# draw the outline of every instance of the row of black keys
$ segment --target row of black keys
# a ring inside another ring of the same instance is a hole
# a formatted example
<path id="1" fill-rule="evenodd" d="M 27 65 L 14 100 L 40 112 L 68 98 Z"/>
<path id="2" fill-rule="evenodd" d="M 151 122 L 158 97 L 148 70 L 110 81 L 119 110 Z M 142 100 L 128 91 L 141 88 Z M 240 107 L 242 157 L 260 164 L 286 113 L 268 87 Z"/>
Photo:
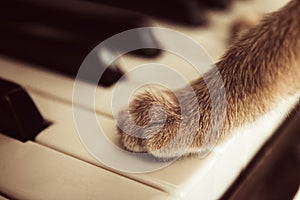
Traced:
<path id="1" fill-rule="evenodd" d="M 203 24 L 207 21 L 205 13 L 208 7 L 215 7 L 224 8 L 228 6 L 232 0 L 165 0 L 161 1 L 155 0 L 132 0 L 128 1 L 118 0 L 61 0 L 57 1 L 49 0 L 0 0 L 0 54 L 19 59 L 44 67 L 48 69 L 55 70 L 74 77 L 77 73 L 79 67 L 86 56 L 96 45 L 113 35 L 129 29 L 143 27 L 151 26 L 151 19 L 147 16 L 153 16 L 191 25 L 199 25 Z M 106 60 L 100 58 L 99 65 L 105 66 L 110 65 L 101 78 L 99 83 L 104 86 L 109 86 L 116 82 L 123 74 L 118 65 L 117 61 L 112 64 L 108 64 Z M 156 36 L 151 33 L 147 35 L 136 35 L 137 40 L 143 46 L 147 46 L 148 43 L 159 45 Z M 160 52 L 158 49 L 145 49 L 133 52 L 137 54 L 149 57 L 157 56 Z M 115 49 L 104 50 L 113 56 L 115 55 Z"/>

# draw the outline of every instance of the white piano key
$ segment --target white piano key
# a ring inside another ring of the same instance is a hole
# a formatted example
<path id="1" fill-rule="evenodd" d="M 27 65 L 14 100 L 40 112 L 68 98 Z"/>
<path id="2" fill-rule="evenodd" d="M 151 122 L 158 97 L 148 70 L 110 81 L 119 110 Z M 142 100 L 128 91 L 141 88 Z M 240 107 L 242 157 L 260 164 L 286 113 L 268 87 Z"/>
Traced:
<path id="1" fill-rule="evenodd" d="M 178 56 L 175 55 L 171 53 L 164 52 L 161 56 L 157 58 L 147 59 L 139 57 L 131 56 L 133 55 L 124 56 L 120 61 L 123 67 L 127 71 L 133 70 L 133 68 L 143 65 L 149 64 L 151 67 L 151 63 L 156 64 L 160 64 L 170 68 L 170 69 L 175 70 L 178 74 L 182 76 L 188 80 L 192 80 L 197 78 L 201 75 L 195 70 L 193 66 Z M 155 74 L 154 72 L 152 75 L 150 71 L 150 75 L 149 73 L 140 74 L 140 76 L 130 76 L 129 78 L 137 82 L 143 82 L 144 78 L 147 76 L 156 76 L 160 73 L 161 73 L 158 69 Z M 169 74 L 162 74 L 164 75 L 166 79 L 170 79 Z M 208 70 L 210 66 L 207 66 L 207 68 L 202 70 L 206 71 Z"/>
<path id="2" fill-rule="evenodd" d="M 74 79 L 56 73 L 43 70 L 32 65 L 7 59 L 5 58 L 0 58 L 0 76 L 14 82 L 18 83 L 24 87 L 28 90 L 33 90 L 44 94 L 48 94 L 50 98 L 67 102 L 71 105 L 72 101 Z M 97 107 L 97 110 L 104 113 L 109 113 L 109 104 L 110 90 L 106 88 L 98 87 L 97 90 L 100 90 L 99 94 L 103 95 L 103 98 L 99 98 L 99 103 Z M 80 105 L 87 108 L 92 109 L 91 105 L 84 104 Z"/>
<path id="3" fill-rule="evenodd" d="M 108 169 L 144 183 L 160 189 L 169 193 L 174 196 L 189 200 L 201 197 L 205 199 L 215 199 L 220 197 L 226 190 L 263 144 L 272 134 L 276 128 L 280 123 L 297 98 L 280 105 L 277 110 L 263 117 L 255 124 L 236 130 L 233 137 L 229 137 L 217 145 L 211 154 L 203 159 L 196 158 L 180 160 L 165 168 L 157 171 L 146 173 L 137 174 L 133 173 L 124 173 L 117 170 Z M 36 139 L 37 142 L 44 145 L 73 156 L 82 160 L 107 169 L 107 167 L 96 160 L 88 153 L 81 143 L 77 133 L 74 127 L 74 123 L 71 108 L 68 104 L 64 105 L 58 102 L 54 102 L 42 96 L 32 93 L 34 99 L 45 118 L 55 122 L 51 126 L 39 134 Z M 118 136 L 115 129 L 115 123 L 112 119 L 99 115 L 98 116 L 99 123 L 113 144 L 118 145 Z"/>
<path id="4" fill-rule="evenodd" d="M 8 199 L 0 195 L 0 200 L 8 200 Z"/>
<path id="5" fill-rule="evenodd" d="M 127 199 L 134 199 L 165 200 L 169 199 L 166 194 L 158 190 L 115 174 L 76 159 L 40 145 L 32 142 L 22 143 L 18 141 L 0 134 L 0 156 L 1 160 L 0 167 L 0 192 L 13 199 L 108 199 L 112 200 Z"/>
<path id="6" fill-rule="evenodd" d="M 296 194 L 293 198 L 293 200 L 300 200 L 300 186 Z"/>
<path id="7" fill-rule="evenodd" d="M 0 57 L 0 77 L 5 78 L 9 80 L 20 84 L 30 91 L 33 91 L 49 95 L 49 98 L 68 102 L 72 105 L 72 99 L 74 83 L 73 79 L 62 75 L 44 70 L 40 68 L 37 68 L 32 65 L 7 59 L 7 58 Z M 95 95 L 95 108 L 97 112 L 112 116 L 111 101 L 112 103 L 112 95 L 114 91 L 115 85 L 108 88 L 100 87 L 101 86 L 96 87 L 88 83 L 82 83 L 87 87 L 92 89 L 96 88 Z M 168 66 L 172 67 L 179 72 L 178 74 L 188 80 L 195 77 L 199 76 L 195 71 L 193 67 L 188 64 L 183 65 L 184 62 L 169 55 L 172 58 L 167 57 L 157 58 L 158 64 L 161 60 L 163 65 L 165 62 Z M 121 82 L 118 85 L 122 87 L 122 91 L 126 93 L 133 93 L 132 89 L 140 86 L 143 79 L 144 79 L 145 73 L 140 73 L 140 76 L 132 77 Z M 126 71 L 143 63 L 155 62 L 155 60 L 141 59 L 137 58 L 133 59 L 126 58 L 132 56 L 128 56 L 123 59 L 128 61 L 123 64 L 128 64 Z M 89 109 L 94 109 L 94 104 L 82 101 L 80 105 Z M 157 72 L 153 71 L 149 74 L 148 70 L 147 77 L 152 76 L 156 81 Z M 172 83 L 169 75 L 165 73 L 165 79 Z M 181 65 L 177 65 L 180 61 Z M 125 105 L 118 105 L 121 107 Z"/>

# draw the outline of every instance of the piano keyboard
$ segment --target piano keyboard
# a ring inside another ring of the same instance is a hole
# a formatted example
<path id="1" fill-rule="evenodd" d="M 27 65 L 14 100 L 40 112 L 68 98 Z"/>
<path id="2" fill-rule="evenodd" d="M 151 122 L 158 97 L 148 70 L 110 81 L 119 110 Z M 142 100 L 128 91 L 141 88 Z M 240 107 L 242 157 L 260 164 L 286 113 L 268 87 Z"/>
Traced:
<path id="1" fill-rule="evenodd" d="M 72 108 L 72 95 L 74 82 L 73 78 L 55 71 L 49 71 L 41 65 L 20 61 L 1 55 L 0 60 L 0 77 L 20 85 L 28 92 L 41 114 L 51 124 L 44 129 L 31 141 L 22 142 L 4 134 L 0 134 L 0 199 L 110 199 L 131 199 L 167 200 L 219 199 L 227 190 L 263 145 L 272 135 L 297 102 L 300 95 L 291 98 L 278 104 L 278 109 L 268 113 L 252 124 L 247 124 L 234 132 L 232 136 L 219 143 L 209 155 L 202 159 L 196 158 L 179 160 L 162 169 L 145 173 L 127 173 L 113 169 L 96 160 L 86 149 L 81 142 L 74 123 Z M 228 47 L 229 29 L 232 22 L 245 14 L 256 15 L 274 10 L 282 6 L 286 1 L 273 0 L 261 1 L 257 0 L 241 1 L 235 0 L 227 10 L 223 11 L 210 10 L 206 12 L 209 23 L 206 27 L 191 27 L 158 18 L 152 18 L 156 26 L 174 29 L 187 35 L 203 46 L 213 60 L 217 60 Z M 180 58 L 169 53 L 162 52 L 158 57 L 148 58 L 131 54 L 125 55 L 118 61 L 118 65 L 124 73 L 129 72 L 137 66 L 148 63 L 156 63 L 168 65 L 189 80 L 196 78 L 197 74 L 191 65 Z M 112 144 L 119 146 L 111 105 L 115 85 L 109 87 L 97 86 L 95 97 L 95 111 L 97 119 Z M 132 88 L 137 87 L 146 76 L 156 76 L 157 74 L 150 72 L 139 77 L 129 76 L 117 85 L 126 93 L 131 93 Z M 93 105 L 83 103 L 74 105 L 80 110 L 85 113 L 93 112 Z M 94 87 L 87 82 L 87 87 Z"/>

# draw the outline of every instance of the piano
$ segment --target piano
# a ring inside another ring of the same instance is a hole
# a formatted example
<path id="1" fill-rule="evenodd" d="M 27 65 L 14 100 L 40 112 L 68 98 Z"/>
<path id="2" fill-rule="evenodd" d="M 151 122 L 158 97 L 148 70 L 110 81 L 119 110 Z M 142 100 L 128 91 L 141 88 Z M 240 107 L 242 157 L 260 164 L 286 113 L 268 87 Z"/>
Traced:
<path id="1" fill-rule="evenodd" d="M 78 80 L 88 89 L 95 89 L 95 105 L 82 102 L 76 104 L 72 101 L 76 73 L 81 63 L 90 50 L 105 39 L 128 29 L 149 26 L 172 29 L 186 35 L 204 48 L 213 61 L 217 61 L 227 48 L 231 23 L 244 15 L 257 15 L 274 10 L 284 5 L 287 1 L 272 0 L 261 1 L 257 0 L 211 1 L 164 1 L 141 4 L 138 0 L 131 6 L 121 1 L 94 0 L 90 1 L 70 0 L 56 1 L 44 1 L 29 0 L 25 3 L 19 0 L 1 2 L 0 36 L 0 111 L 0 160 L 0 199 L 92 199 L 115 200 L 123 199 L 140 200 L 249 199 L 299 199 L 300 166 L 299 129 L 299 94 L 279 103 L 277 109 L 266 114 L 252 124 L 246 124 L 224 140 L 219 142 L 211 152 L 203 158 L 180 159 L 160 169 L 137 172 L 127 172 L 113 168 L 99 161 L 82 141 L 76 126 L 73 113 L 74 107 L 81 112 L 94 115 L 107 138 L 116 147 L 120 147 L 111 102 L 119 102 L 114 92 L 117 87 L 125 94 L 133 94 L 132 88 L 138 88 L 146 78 L 160 76 L 168 79 L 168 73 L 150 70 L 136 77 L 133 72 L 138 66 L 155 64 L 166 65 L 188 80 L 194 80 L 198 75 L 192 65 L 174 54 L 150 48 L 136 51 L 123 55 L 106 69 L 97 86 L 89 80 Z M 145 40 L 142 35 L 137 35 L 146 46 L 149 42 L 158 46 L 161 39 L 159 35 L 151 35 Z M 105 57 L 107 51 L 99 52 L 101 64 L 107 65 Z M 109 155 L 107 150 L 97 145 L 97 149 Z M 109 56 L 115 56 L 114 49 L 108 49 Z M 183 13 L 176 15 L 181 8 Z M 31 9 L 38 12 L 25 12 Z M 89 20 L 91 23 L 82 28 Z M 161 9 L 170 10 L 162 13 Z"/>

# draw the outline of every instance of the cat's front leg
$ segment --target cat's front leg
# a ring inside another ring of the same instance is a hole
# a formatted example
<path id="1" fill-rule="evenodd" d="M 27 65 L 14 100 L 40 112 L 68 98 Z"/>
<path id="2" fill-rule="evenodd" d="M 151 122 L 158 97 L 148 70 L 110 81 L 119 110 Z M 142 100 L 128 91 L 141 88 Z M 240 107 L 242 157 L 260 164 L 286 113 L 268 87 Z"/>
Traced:
<path id="1" fill-rule="evenodd" d="M 185 89 L 175 91 L 175 95 L 170 92 L 148 92 L 137 96 L 131 103 L 129 107 L 129 112 L 121 111 L 118 120 L 118 130 L 121 135 L 121 143 L 126 150 L 137 152 L 147 152 L 162 160 L 167 160 L 182 155 L 201 154 L 207 151 L 221 138 L 227 135 L 232 129 L 240 126 L 244 123 L 252 121 L 273 108 L 277 101 L 297 92 L 300 88 L 300 50 L 300 0 L 293 0 L 280 10 L 269 15 L 237 39 L 216 65 L 222 79 L 222 85 L 216 74 L 216 69 L 211 70 L 202 77 L 191 83 L 197 98 L 189 98 L 190 93 L 184 93 Z M 177 101 L 176 94 L 184 99 L 184 106 Z M 224 96 L 221 90 L 225 90 L 225 98 L 219 98 Z M 212 104 L 212 98 L 216 103 Z"/>

